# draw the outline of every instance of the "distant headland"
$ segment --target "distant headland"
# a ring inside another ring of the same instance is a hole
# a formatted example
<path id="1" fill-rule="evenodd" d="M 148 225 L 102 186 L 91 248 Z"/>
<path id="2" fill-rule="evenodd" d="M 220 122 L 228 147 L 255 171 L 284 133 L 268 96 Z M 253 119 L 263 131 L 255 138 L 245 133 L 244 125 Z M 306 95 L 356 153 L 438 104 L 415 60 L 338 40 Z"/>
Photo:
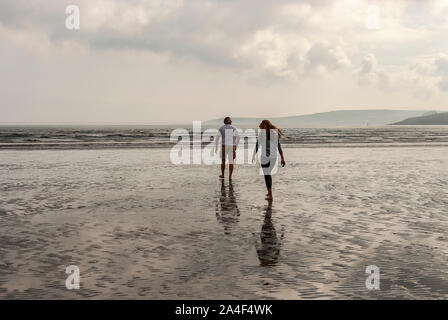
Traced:
<path id="1" fill-rule="evenodd" d="M 416 119 L 421 117 L 443 115 L 435 111 L 421 110 L 405 110 L 383 109 L 370 109 L 368 110 L 342 110 L 294 116 L 269 118 L 270 120 L 278 126 L 284 128 L 311 127 L 354 127 L 377 126 L 396 124 L 400 124 L 407 119 Z M 233 123 L 238 126 L 243 127 L 256 127 L 263 118 L 241 117 L 233 117 Z M 215 126 L 222 123 L 222 119 L 215 119 L 204 122 L 206 126 Z M 446 115 L 445 124 L 448 124 L 448 117 Z"/>

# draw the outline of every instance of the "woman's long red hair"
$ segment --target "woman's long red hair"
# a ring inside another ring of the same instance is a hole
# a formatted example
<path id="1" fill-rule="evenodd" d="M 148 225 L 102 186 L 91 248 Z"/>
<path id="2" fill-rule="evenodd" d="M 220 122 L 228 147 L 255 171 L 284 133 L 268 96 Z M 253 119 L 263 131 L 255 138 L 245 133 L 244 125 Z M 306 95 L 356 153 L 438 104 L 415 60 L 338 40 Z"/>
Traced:
<path id="1" fill-rule="evenodd" d="M 283 134 L 282 130 L 278 128 L 274 125 L 268 120 L 264 120 L 260 123 L 259 127 L 260 129 L 264 129 L 268 131 L 271 129 L 276 129 L 280 137 L 284 135 Z"/>

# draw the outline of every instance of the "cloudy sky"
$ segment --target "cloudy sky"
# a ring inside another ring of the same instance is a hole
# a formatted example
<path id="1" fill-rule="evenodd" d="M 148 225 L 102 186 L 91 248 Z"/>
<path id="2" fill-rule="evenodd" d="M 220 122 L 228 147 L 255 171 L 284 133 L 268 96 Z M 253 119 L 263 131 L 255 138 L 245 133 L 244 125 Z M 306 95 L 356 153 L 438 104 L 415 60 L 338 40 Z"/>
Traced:
<path id="1" fill-rule="evenodd" d="M 0 0 L 0 123 L 141 123 L 186 122 L 196 119 L 204 120 L 228 115 L 266 117 L 294 115 L 342 109 L 382 108 L 448 110 L 448 0 L 412 1 L 315 0 L 311 1 L 216 0 Z M 80 10 L 80 30 L 66 29 L 66 6 L 76 4 Z"/>

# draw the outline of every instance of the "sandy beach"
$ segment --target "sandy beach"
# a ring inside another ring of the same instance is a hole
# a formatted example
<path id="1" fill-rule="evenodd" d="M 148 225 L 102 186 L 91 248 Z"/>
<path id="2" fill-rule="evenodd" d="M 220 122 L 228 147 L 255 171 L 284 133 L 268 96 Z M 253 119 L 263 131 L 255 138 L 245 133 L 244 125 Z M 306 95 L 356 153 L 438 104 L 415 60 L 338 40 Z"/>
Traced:
<path id="1" fill-rule="evenodd" d="M 285 148 L 287 165 L 274 176 L 274 201 L 271 208 L 264 199 L 265 185 L 255 165 L 241 165 L 236 168 L 232 187 L 226 179 L 221 185 L 217 166 L 194 165 L 171 165 L 168 149 L 15 151 L 1 151 L 0 176 L 0 298 L 73 299 L 89 298 L 184 299 L 242 299 L 401 298 L 448 298 L 448 196 L 447 192 L 448 154 L 445 147 L 396 148 Z M 81 287 L 78 291 L 65 288 L 65 267 L 76 264 L 80 269 Z M 367 265 L 377 265 L 381 272 L 381 289 L 370 291 L 365 287 Z"/>

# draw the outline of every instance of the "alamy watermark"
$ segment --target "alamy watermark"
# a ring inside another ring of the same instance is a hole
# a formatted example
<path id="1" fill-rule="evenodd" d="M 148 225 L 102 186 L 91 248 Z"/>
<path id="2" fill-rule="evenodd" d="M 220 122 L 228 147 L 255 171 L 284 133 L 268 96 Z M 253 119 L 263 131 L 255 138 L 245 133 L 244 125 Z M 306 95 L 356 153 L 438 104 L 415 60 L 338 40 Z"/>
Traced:
<path id="1" fill-rule="evenodd" d="M 68 7 L 67 5 L 65 12 L 67 16 L 66 15 L 65 25 L 68 30 L 79 30 L 80 28 L 80 10 L 78 6 L 76 5 L 69 5 Z"/>
<path id="2" fill-rule="evenodd" d="M 380 290 L 380 269 L 375 265 L 368 265 L 365 270 L 365 272 L 368 276 L 365 281 L 365 285 L 368 290 Z M 78 266 L 74 265 L 70 265 L 66 267 L 65 273 L 70 275 L 66 279 L 65 283 L 67 290 L 74 290 L 72 289 L 79 290 L 80 288 L 80 270 Z"/>
<path id="3" fill-rule="evenodd" d="M 78 266 L 74 265 L 70 265 L 66 267 L 65 273 L 70 275 L 66 278 L 65 284 L 67 289 L 71 290 L 76 289 L 76 290 L 80 289 L 80 271 Z"/>
<path id="4" fill-rule="evenodd" d="M 381 13 L 381 12 L 380 8 L 374 5 L 369 5 L 366 11 L 366 15 L 365 24 L 366 28 L 370 30 L 376 30 L 380 29 Z"/>
<path id="5" fill-rule="evenodd" d="M 170 142 L 175 144 L 172 148 L 170 154 L 170 160 L 172 164 L 177 165 L 212 165 L 225 163 L 234 164 L 254 164 L 257 160 L 262 166 L 265 171 L 269 170 L 271 174 L 275 174 L 278 167 L 278 154 L 279 139 L 277 131 L 273 129 L 274 133 L 268 135 L 265 129 L 238 129 L 234 130 L 230 129 L 226 129 L 223 138 L 217 129 L 207 129 L 202 132 L 201 121 L 193 121 L 192 135 L 187 129 L 179 128 L 172 131 L 170 135 Z"/>
<path id="6" fill-rule="evenodd" d="M 65 12 L 66 16 L 65 25 L 68 30 L 80 30 L 80 10 L 77 5 L 71 4 L 66 7 Z M 380 28 L 381 12 L 380 8 L 375 5 L 370 5 L 367 7 L 365 21 L 364 23 L 366 28 L 370 30 L 377 30 Z"/>
<path id="7" fill-rule="evenodd" d="M 367 265 L 365 272 L 370 275 L 366 278 L 365 284 L 367 289 L 370 290 L 379 290 L 380 288 L 380 269 L 375 265 L 369 265 L 368 267 Z"/>

